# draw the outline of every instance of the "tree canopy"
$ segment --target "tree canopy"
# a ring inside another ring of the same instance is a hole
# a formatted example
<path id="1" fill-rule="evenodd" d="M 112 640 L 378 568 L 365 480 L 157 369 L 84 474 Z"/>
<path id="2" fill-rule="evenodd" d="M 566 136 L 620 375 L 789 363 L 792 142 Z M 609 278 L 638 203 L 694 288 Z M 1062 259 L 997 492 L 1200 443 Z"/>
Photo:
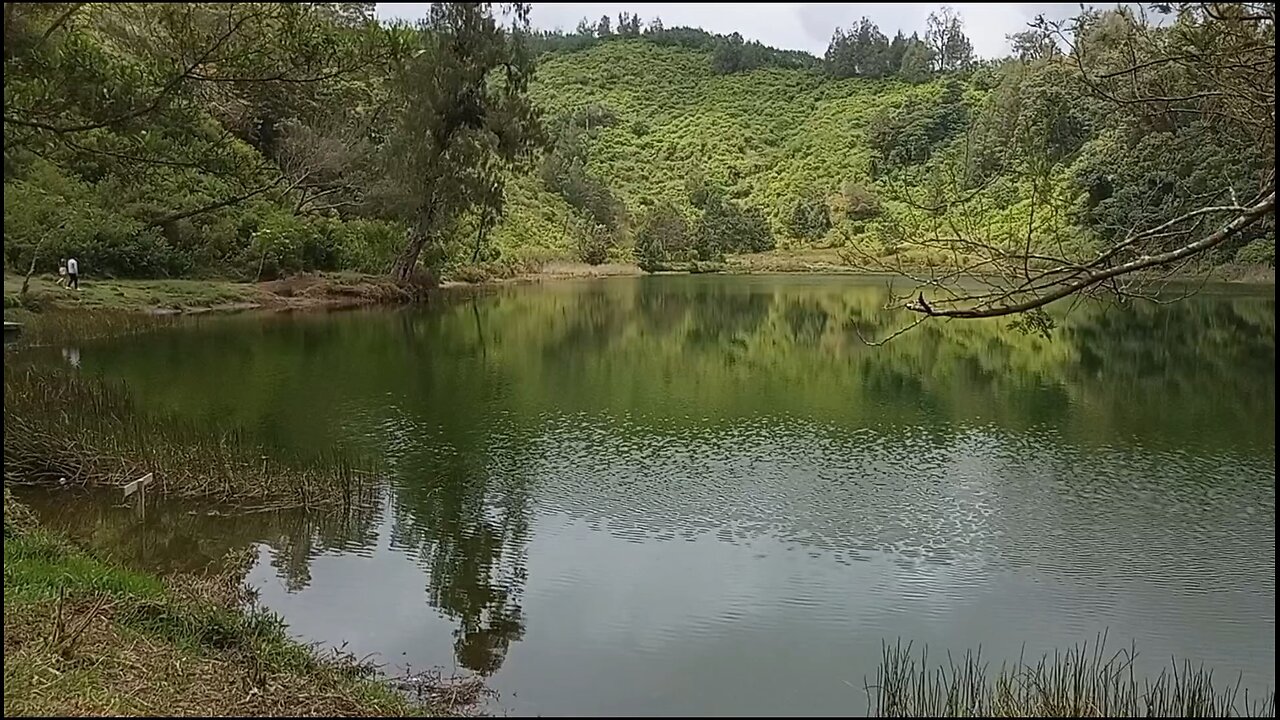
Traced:
<path id="1" fill-rule="evenodd" d="M 912 280 L 909 298 L 922 319 L 1024 313 L 1074 293 L 1141 294 L 1156 280 L 1235 262 L 1274 264 L 1274 10 L 1267 4 L 1173 4 L 1086 11 L 1063 24 L 1040 20 L 1010 38 L 1010 57 L 978 60 L 958 14 L 943 7 L 921 28 L 884 32 L 867 18 L 835 31 L 824 58 L 765 46 L 747 38 L 642 21 L 633 13 L 580 22 L 574 32 L 534 32 L 523 5 L 436 4 L 419 24 L 379 24 L 369 3 L 255 4 L 20 4 L 5 4 L 5 263 L 16 270 L 74 253 L 90 272 L 113 275 L 269 278 L 300 271 L 347 269 L 409 277 L 421 266 L 448 273 L 472 263 L 500 272 L 554 258 L 638 260 L 653 268 L 769 248 L 828 248 L 858 267 L 893 272 Z M 980 292 L 960 280 L 976 274 L 992 283 Z"/>

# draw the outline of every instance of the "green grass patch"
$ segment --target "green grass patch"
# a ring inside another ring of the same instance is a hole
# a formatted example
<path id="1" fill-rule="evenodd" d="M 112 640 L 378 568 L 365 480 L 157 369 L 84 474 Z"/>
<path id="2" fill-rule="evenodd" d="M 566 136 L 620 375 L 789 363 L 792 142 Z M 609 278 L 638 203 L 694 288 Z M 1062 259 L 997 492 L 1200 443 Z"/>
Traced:
<path id="1" fill-rule="evenodd" d="M 151 280 L 114 280 L 82 278 L 79 291 L 57 285 L 55 276 L 38 275 L 31 278 L 25 303 L 35 309 L 72 309 L 129 312 L 144 312 L 159 309 L 186 309 L 255 302 L 260 294 L 254 285 L 220 280 L 193 280 L 173 279 Z M 18 300 L 24 277 L 6 273 L 4 280 L 5 308 L 25 305 Z"/>
<path id="2" fill-rule="evenodd" d="M 39 531 L 7 537 L 4 543 L 4 595 L 6 604 L 12 601 L 22 602 L 48 600 L 58 597 L 59 593 L 90 594 L 105 593 L 114 596 L 159 597 L 163 586 L 154 578 L 115 567 L 81 553 L 59 538 Z"/>

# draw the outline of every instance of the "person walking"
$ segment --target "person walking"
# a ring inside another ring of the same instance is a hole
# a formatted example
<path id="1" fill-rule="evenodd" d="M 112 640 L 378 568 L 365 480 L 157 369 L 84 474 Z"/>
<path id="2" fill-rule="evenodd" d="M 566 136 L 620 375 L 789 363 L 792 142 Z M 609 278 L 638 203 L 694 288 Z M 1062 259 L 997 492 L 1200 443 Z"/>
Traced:
<path id="1" fill-rule="evenodd" d="M 68 281 L 68 287 L 78 290 L 79 289 L 78 280 L 78 261 L 73 257 L 69 259 L 68 258 L 66 266 Z"/>
<path id="2" fill-rule="evenodd" d="M 68 281 L 67 277 L 68 273 L 67 261 L 65 258 L 61 258 L 59 262 L 57 285 L 60 287 L 65 287 Z"/>

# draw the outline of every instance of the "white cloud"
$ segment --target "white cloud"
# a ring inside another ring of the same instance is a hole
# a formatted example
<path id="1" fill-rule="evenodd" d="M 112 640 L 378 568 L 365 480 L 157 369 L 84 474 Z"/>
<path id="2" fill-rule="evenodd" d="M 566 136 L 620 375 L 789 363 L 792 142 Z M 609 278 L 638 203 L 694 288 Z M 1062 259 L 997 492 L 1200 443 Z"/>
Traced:
<path id="1" fill-rule="evenodd" d="M 665 26 L 693 26 L 717 33 L 738 32 L 745 38 L 783 49 L 805 50 L 821 57 L 836 26 L 846 26 L 865 15 L 878 24 L 882 31 L 890 37 L 899 29 L 906 33 L 923 32 L 927 16 L 943 4 L 909 3 L 860 3 L 856 4 L 814 3 L 532 3 L 531 21 L 536 27 L 572 31 L 583 16 L 595 21 L 607 13 L 615 24 L 619 12 L 638 13 L 646 22 L 655 17 L 661 17 Z M 1006 35 L 1024 30 L 1039 13 L 1058 20 L 1079 12 L 1079 3 L 951 3 L 964 21 L 966 32 L 980 57 L 993 57 L 1005 54 L 1008 49 Z M 377 3 L 377 13 L 380 18 L 417 19 L 425 15 L 428 3 Z"/>

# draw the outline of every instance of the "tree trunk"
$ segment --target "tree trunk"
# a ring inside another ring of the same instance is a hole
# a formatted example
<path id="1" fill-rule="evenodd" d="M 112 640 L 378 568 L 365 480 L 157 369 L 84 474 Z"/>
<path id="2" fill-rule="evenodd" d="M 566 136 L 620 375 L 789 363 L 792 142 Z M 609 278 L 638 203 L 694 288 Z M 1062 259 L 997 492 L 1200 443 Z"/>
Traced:
<path id="1" fill-rule="evenodd" d="M 428 240 L 428 235 L 414 228 L 406 233 L 406 246 L 397 258 L 393 266 L 392 275 L 396 280 L 403 283 L 409 281 L 415 270 L 420 255 Z"/>
<path id="2" fill-rule="evenodd" d="M 42 236 L 34 248 L 29 269 L 24 277 L 19 296 L 25 299 L 28 293 L 30 280 L 35 271 L 42 246 L 46 236 Z M 61 224 L 58 229 L 61 230 L 62 226 Z"/>
<path id="3" fill-rule="evenodd" d="M 433 193 L 430 201 L 418 212 L 415 220 L 406 233 L 406 243 L 404 248 L 397 258 L 392 269 L 392 278 L 401 283 L 407 283 L 413 276 L 421 253 L 431 239 L 435 206 L 435 194 Z"/>

